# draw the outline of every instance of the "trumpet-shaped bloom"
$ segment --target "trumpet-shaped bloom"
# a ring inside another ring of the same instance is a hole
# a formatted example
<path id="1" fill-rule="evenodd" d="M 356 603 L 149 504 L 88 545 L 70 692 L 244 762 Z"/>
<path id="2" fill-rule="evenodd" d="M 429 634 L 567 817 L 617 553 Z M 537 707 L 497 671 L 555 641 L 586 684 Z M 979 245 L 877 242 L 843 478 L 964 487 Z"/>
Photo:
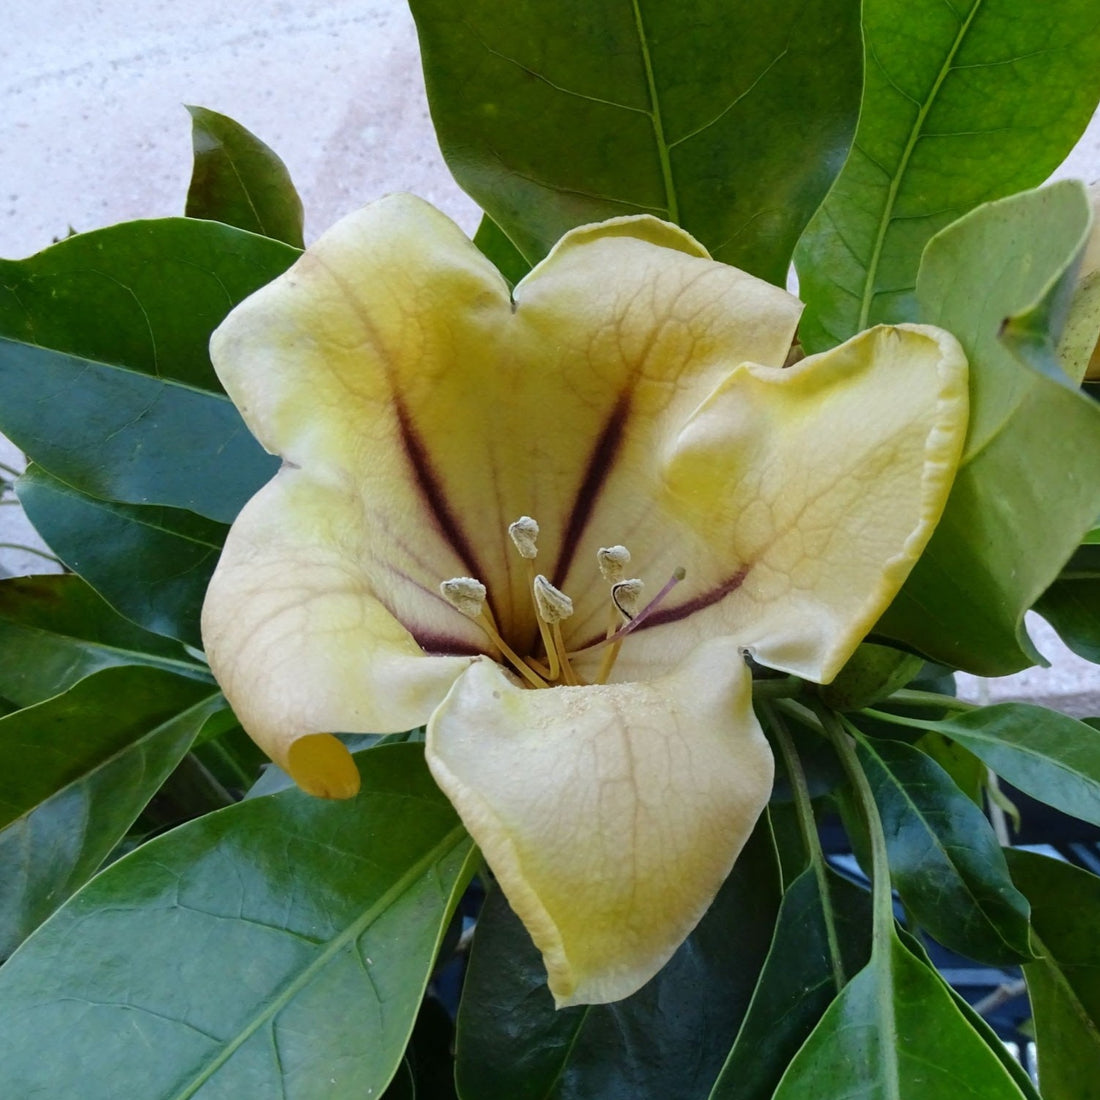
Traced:
<path id="1" fill-rule="evenodd" d="M 687 233 L 646 216 L 575 229 L 513 291 L 451 221 L 417 199 L 397 195 L 368 207 L 333 228 L 284 275 L 236 308 L 212 339 L 214 366 L 253 433 L 284 465 L 236 519 L 205 601 L 203 631 L 210 664 L 245 728 L 309 792 L 339 798 L 356 793 L 359 775 L 342 744 L 328 732 L 397 731 L 427 724 L 427 760 L 543 954 L 558 1005 L 621 999 L 650 978 L 699 920 L 738 855 L 771 791 L 773 758 L 753 714 L 745 651 L 769 666 L 823 682 L 835 674 L 900 586 L 936 524 L 950 486 L 967 422 L 965 360 L 952 336 L 925 326 L 878 327 L 827 353 L 786 366 L 801 307 L 789 294 L 711 259 Z"/>

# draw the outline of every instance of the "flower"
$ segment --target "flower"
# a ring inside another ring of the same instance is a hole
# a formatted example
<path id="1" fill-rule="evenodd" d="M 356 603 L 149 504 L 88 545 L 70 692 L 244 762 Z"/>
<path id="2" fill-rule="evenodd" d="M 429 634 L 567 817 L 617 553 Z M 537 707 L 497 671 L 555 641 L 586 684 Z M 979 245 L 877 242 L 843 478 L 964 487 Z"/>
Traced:
<path id="1" fill-rule="evenodd" d="M 784 368 L 802 306 L 790 294 L 713 260 L 686 232 L 645 215 L 574 229 L 511 293 L 495 269 L 447 218 L 416 198 L 394 195 L 351 215 L 325 235 L 286 273 L 236 308 L 212 338 L 214 367 L 252 432 L 284 465 L 234 522 L 203 608 L 207 659 L 244 727 L 308 792 L 339 798 L 356 793 L 359 775 L 343 744 L 326 732 L 395 732 L 427 723 L 426 759 L 542 953 L 558 1006 L 621 999 L 649 980 L 698 921 L 732 866 L 770 794 L 773 759 L 753 712 L 745 650 L 769 666 L 823 682 L 833 677 L 900 586 L 942 512 L 966 428 L 965 358 L 951 335 L 925 326 L 876 327 L 833 351 Z"/>

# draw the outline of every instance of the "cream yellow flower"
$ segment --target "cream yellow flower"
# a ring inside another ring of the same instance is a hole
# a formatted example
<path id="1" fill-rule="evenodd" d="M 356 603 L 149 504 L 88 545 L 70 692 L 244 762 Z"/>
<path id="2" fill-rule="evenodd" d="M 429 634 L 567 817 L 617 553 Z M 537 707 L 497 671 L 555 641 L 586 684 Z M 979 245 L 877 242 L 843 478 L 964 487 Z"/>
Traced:
<path id="1" fill-rule="evenodd" d="M 1070 310 L 1058 350 L 1060 358 L 1067 374 L 1075 381 L 1100 381 L 1100 181 L 1091 185 L 1089 192 L 1093 215 L 1092 228 L 1082 257 Z"/>
<path id="2" fill-rule="evenodd" d="M 966 363 L 953 337 L 931 327 L 879 327 L 826 354 L 784 368 L 802 306 L 785 292 L 711 259 L 687 233 L 646 216 L 575 229 L 513 291 L 450 220 L 413 197 L 394 196 L 367 207 L 334 227 L 284 275 L 235 309 L 211 341 L 217 373 L 261 444 L 284 459 L 281 471 L 245 508 L 232 528 L 205 603 L 203 629 L 209 662 L 246 731 L 309 792 L 336 798 L 355 794 L 359 776 L 343 745 L 325 731 L 392 732 L 427 724 L 427 760 L 543 954 L 558 1005 L 612 1001 L 635 991 L 658 970 L 701 917 L 747 839 L 772 787 L 772 756 L 753 715 L 745 651 L 769 666 L 823 682 L 835 674 L 898 589 L 941 515 L 967 423 Z"/>

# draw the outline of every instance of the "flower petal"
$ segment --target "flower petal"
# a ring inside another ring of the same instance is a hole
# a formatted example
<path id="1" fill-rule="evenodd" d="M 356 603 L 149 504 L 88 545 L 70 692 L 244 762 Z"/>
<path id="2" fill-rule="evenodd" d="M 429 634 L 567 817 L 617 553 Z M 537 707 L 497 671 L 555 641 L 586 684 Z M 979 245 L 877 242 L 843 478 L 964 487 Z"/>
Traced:
<path id="1" fill-rule="evenodd" d="M 1076 287 L 1058 349 L 1059 356 L 1067 374 L 1077 383 L 1083 379 L 1094 381 L 1100 380 L 1100 183 L 1094 183 L 1089 189 L 1093 215 L 1092 229 L 1082 258 Z"/>
<path id="2" fill-rule="evenodd" d="M 518 689 L 491 661 L 478 660 L 460 678 L 428 724 L 427 757 L 431 770 L 486 856 L 504 892 L 544 956 L 550 987 L 558 1006 L 614 1001 L 631 994 L 653 976 L 701 918 L 747 839 L 770 794 L 773 772 L 772 756 L 752 711 L 750 677 L 738 647 L 728 639 L 715 639 L 698 648 L 681 667 L 654 683 L 537 690 Z"/>
<path id="3" fill-rule="evenodd" d="M 258 744 L 308 792 L 329 797 L 348 797 L 357 791 L 358 774 L 346 750 L 336 738 L 315 736 L 326 731 L 395 733 L 424 723 L 471 657 L 429 656 L 379 599 L 360 566 L 364 542 L 369 540 L 358 493 L 325 485 L 286 467 L 244 508 L 230 532 L 203 607 L 203 639 L 210 666 L 242 725 Z M 453 650 L 457 642 L 440 643 Z"/>
<path id="4" fill-rule="evenodd" d="M 763 663 L 825 683 L 834 676 L 895 595 L 926 544 L 946 502 L 965 435 L 968 409 L 965 357 L 953 336 L 929 326 L 908 325 L 870 329 L 835 349 L 781 369 L 746 364 L 734 371 L 687 423 L 667 460 L 665 506 L 725 559 L 718 567 L 733 575 L 728 593 L 691 619 L 691 629 L 732 634 Z M 639 663 L 660 658 L 663 629 L 638 630 L 624 647 L 617 675 L 639 675 Z"/>
<path id="5" fill-rule="evenodd" d="M 313 478 L 356 485 L 371 534 L 363 567 L 393 613 L 416 637 L 459 615 L 437 599 L 438 582 L 464 574 L 486 583 L 497 620 L 521 648 L 535 635 L 526 573 L 505 535 L 508 523 L 526 513 L 542 525 L 540 570 L 563 581 L 597 507 L 607 507 L 616 528 L 644 525 L 656 487 L 653 456 L 731 367 L 745 359 L 779 364 L 787 354 L 801 306 L 783 291 L 710 259 L 686 233 L 647 216 L 573 230 L 510 294 L 499 274 L 447 218 L 411 196 L 391 196 L 347 218 L 323 236 L 287 273 L 236 308 L 212 339 L 214 367 L 258 439 Z"/>

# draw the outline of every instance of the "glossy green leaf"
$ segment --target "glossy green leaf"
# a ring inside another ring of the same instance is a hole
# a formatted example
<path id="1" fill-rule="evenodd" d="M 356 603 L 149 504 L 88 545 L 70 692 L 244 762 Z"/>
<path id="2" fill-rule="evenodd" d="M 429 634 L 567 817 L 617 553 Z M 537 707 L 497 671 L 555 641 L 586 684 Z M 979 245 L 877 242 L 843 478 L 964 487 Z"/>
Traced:
<path id="1" fill-rule="evenodd" d="M 853 0 L 774 0 L 765 7 L 742 0 L 699 0 L 689 14 L 670 0 L 620 0 L 596 5 L 583 0 L 537 5 L 472 0 L 458 7 L 449 0 L 413 0 L 433 121 L 444 156 L 460 185 L 480 204 L 529 262 L 535 262 L 568 228 L 617 216 L 650 213 L 685 226 L 719 259 L 783 285 L 796 240 L 840 168 L 853 134 L 860 93 L 859 4 Z"/>
<path id="2" fill-rule="evenodd" d="M 1020 1063 L 1010 1052 L 993 1028 L 963 997 L 958 991 L 949 985 L 937 970 L 941 985 L 951 997 L 960 1013 L 998 1059 L 1015 1082 L 1026 1100 L 1042 1100 L 1030 1076 Z M 900 941 L 910 954 L 930 969 L 934 969 L 932 962 L 922 943 L 901 928 L 895 926 Z M 1024 1033 L 1024 1025 L 1018 1029 Z"/>
<path id="3" fill-rule="evenodd" d="M 994 965 L 1011 965 L 1034 958 L 1029 945 L 1028 900 L 1014 887 L 999 843 L 985 815 L 935 762 L 916 749 L 900 742 L 876 739 L 859 743 L 857 752 L 875 799 L 885 834 L 892 884 L 920 925 L 943 945 L 962 955 Z"/>
<path id="4" fill-rule="evenodd" d="M 674 1096 L 679 1100 L 706 1098 L 749 1000 L 772 935 L 779 900 L 775 860 L 767 830 L 759 827 L 703 920 L 657 976 L 634 995 L 618 1003 L 554 1010 L 540 955 L 499 891 L 492 891 L 480 915 L 458 1018 L 456 1076 L 461 1100 L 641 1100 Z"/>
<path id="5" fill-rule="evenodd" d="M 1100 664 L 1100 578 L 1057 579 L 1036 602 L 1035 610 L 1052 625 L 1066 645 L 1077 654 L 1094 663 Z"/>
<path id="6" fill-rule="evenodd" d="M 108 668 L 84 679 L 65 693 L 0 719 L 0 882 L 0 958 L 7 955 L 64 900 L 92 876 L 191 745 L 200 727 L 213 710 L 226 706 L 216 687 L 151 668 Z"/>
<path id="7" fill-rule="evenodd" d="M 190 657 L 179 643 L 142 629 L 118 614 L 80 577 L 70 574 L 11 578 L 0 582 L 0 695 L 26 707 L 64 691 L 85 677 L 104 668 L 125 665 L 146 665 L 213 682 L 208 670 Z"/>
<path id="8" fill-rule="evenodd" d="M 1035 937 L 1044 957 L 1024 968 L 1034 1018 L 1039 1052 L 1040 1085 L 1044 1100 L 1098 1100 L 1100 1096 L 1100 940 L 1096 937 L 1100 919 L 1100 879 L 1074 866 L 1031 853 L 1016 850 L 1009 852 L 1009 863 L 1014 879 L 1032 900 Z"/>
<path id="9" fill-rule="evenodd" d="M 218 393 L 222 392 L 207 352 L 210 334 L 233 306 L 284 271 L 297 258 L 298 251 L 280 243 L 213 222 L 179 218 L 131 222 L 73 236 L 23 261 L 0 260 L 0 336 Z M 5 382 L 5 405 L 14 399 Z"/>
<path id="10" fill-rule="evenodd" d="M 278 469 L 278 459 L 264 451 L 248 431 L 234 405 L 223 395 L 200 391 L 180 382 L 0 338 L 0 430 L 45 470 L 83 492 L 107 500 L 184 508 L 212 519 L 230 523 L 242 506 Z"/>
<path id="11" fill-rule="evenodd" d="M 359 798 L 343 802 L 320 801 L 295 790 L 238 804 L 151 841 L 105 870 L 30 938 L 0 971 L 0 1016 L 7 1022 L 0 1039 L 6 1088 L 15 1096 L 78 1096 L 83 1100 L 285 1097 L 289 1100 L 358 1100 L 382 1093 L 401 1061 L 443 931 L 471 870 L 472 843 L 426 770 L 420 746 L 392 746 L 359 756 L 364 785 Z"/>
<path id="12" fill-rule="evenodd" d="M 1017 703 L 1005 703 L 973 710 L 933 723 L 919 723 L 922 727 L 936 730 L 967 748 L 999 775 L 1027 794 L 1070 815 L 1100 826 L 1100 731 L 1086 723 L 1040 706 Z"/>
<path id="13" fill-rule="evenodd" d="M 949 329 L 960 341 L 970 361 L 971 418 L 963 459 L 942 520 L 901 592 L 875 628 L 875 633 L 897 640 L 951 666 L 986 675 L 1003 675 L 1040 660 L 1023 629 L 1023 615 L 1054 579 L 1100 511 L 1100 407 L 1079 392 L 1024 365 L 999 338 L 1004 321 L 1059 293 L 1072 273 L 1089 227 L 1089 206 L 1081 184 L 1067 181 L 982 207 L 941 233 L 928 245 L 917 281 L 923 320 Z"/>
<path id="14" fill-rule="evenodd" d="M 772 944 L 741 1028 L 709 1096 L 709 1100 L 770 1100 L 783 1072 L 837 993 L 836 973 L 825 922 L 825 911 L 817 875 L 808 868 L 793 882 L 784 895 Z M 827 871 L 828 905 L 835 925 L 843 980 L 867 964 L 871 925 L 869 895 L 843 879 Z"/>
<path id="15" fill-rule="evenodd" d="M 951 0 L 864 0 L 865 84 L 859 124 L 850 155 L 830 193 L 808 227 L 796 253 L 801 295 L 808 307 L 799 332 L 808 350 L 821 351 L 876 323 L 917 320 L 916 277 L 923 248 L 935 233 L 978 205 L 1042 183 L 1076 143 L 1100 98 L 1100 37 L 1094 0 Z M 989 256 L 985 272 L 1006 273 L 998 257 Z"/>
<path id="16" fill-rule="evenodd" d="M 893 934 L 872 956 L 870 963 L 841 992 L 791 1063 L 774 1095 L 774 1100 L 806 1100 L 810 1097 L 842 1097 L 849 1100 L 1020 1100 L 1024 1095 L 1005 1066 L 967 1021 L 934 971 L 914 957 Z"/>
<path id="17" fill-rule="evenodd" d="M 208 219 L 280 241 L 299 249 L 303 247 L 303 207 L 284 163 L 267 145 L 233 119 L 205 108 L 189 105 L 193 126 L 194 167 L 186 202 L 186 214 L 189 218 Z"/>
<path id="18" fill-rule="evenodd" d="M 116 610 L 145 629 L 201 648 L 200 616 L 202 601 L 228 528 L 181 509 L 108 503 L 81 493 L 33 465 L 18 481 L 18 495 L 32 523 L 69 569 L 78 574 Z"/>

